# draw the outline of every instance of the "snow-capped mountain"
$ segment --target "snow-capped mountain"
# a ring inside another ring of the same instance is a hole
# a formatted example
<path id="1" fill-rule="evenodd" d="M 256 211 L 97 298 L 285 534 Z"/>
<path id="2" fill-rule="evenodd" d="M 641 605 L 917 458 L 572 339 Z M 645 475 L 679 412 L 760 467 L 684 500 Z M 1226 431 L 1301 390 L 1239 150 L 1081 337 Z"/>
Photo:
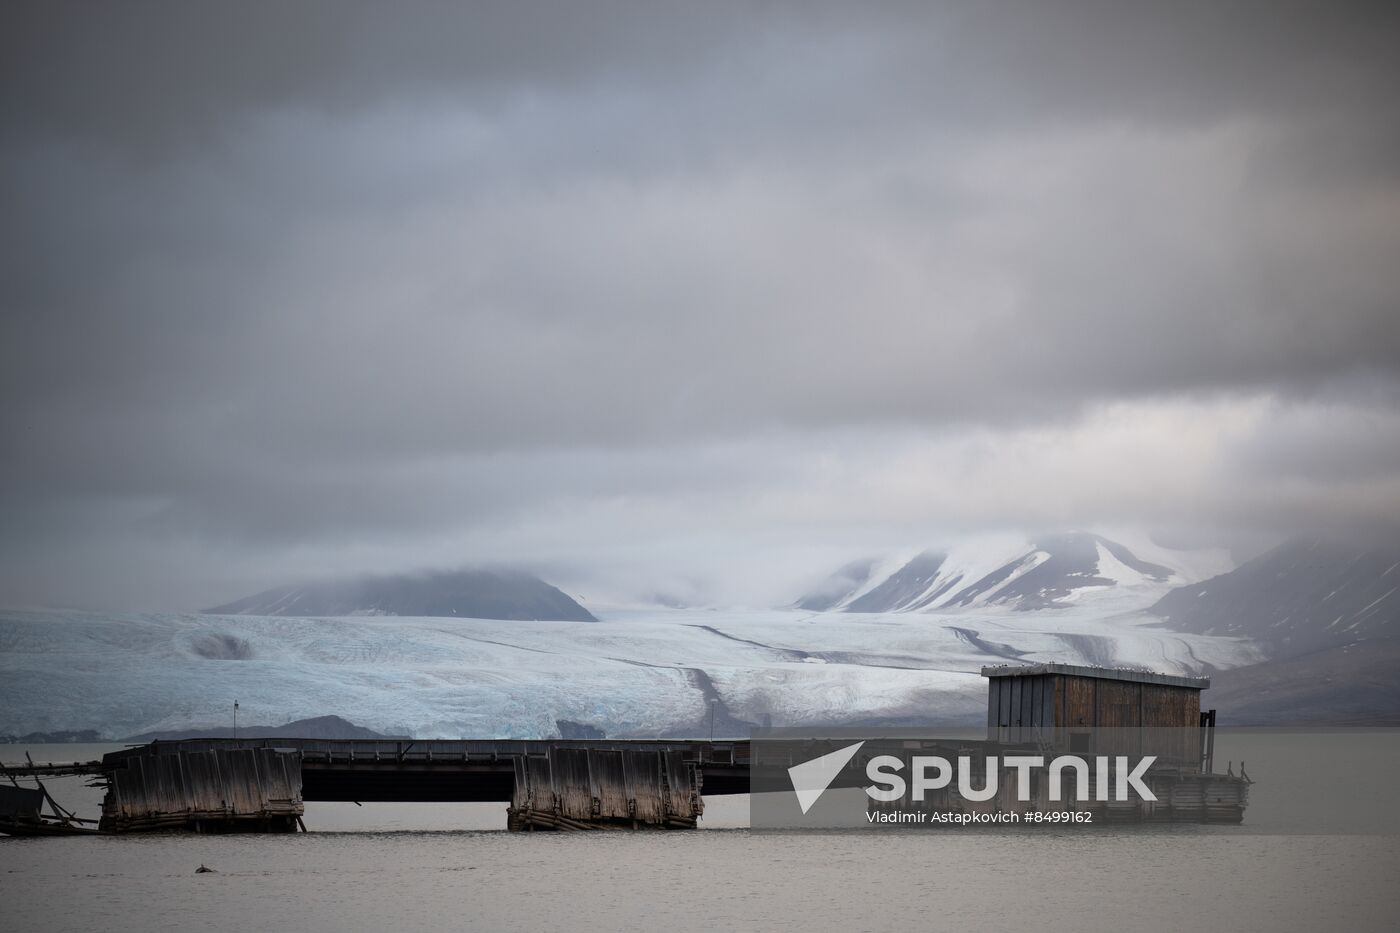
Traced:
<path id="1" fill-rule="evenodd" d="M 464 570 L 454 572 L 376 577 L 280 587 L 207 610 L 210 614 L 311 617 L 320 616 L 385 615 L 428 617 L 485 618 L 503 620 L 596 621 L 594 616 L 569 596 L 535 576 L 519 571 L 493 570 Z"/>
<path id="2" fill-rule="evenodd" d="M 1228 568 L 1222 554 L 1210 552 L 1174 552 L 1144 542 L 1132 548 L 1096 533 L 1076 532 L 1043 536 L 1032 540 L 1011 536 L 983 537 L 943 550 L 931 550 L 846 565 L 825 584 L 798 601 L 795 607 L 812 611 L 877 612 L 906 612 L 994 606 L 1025 610 L 1067 607 L 1084 598 L 1098 599 L 1108 595 L 1137 601 L 1135 608 L 1145 608 L 1172 587 L 1199 580 L 1202 566 L 1216 572 Z"/>
<path id="3" fill-rule="evenodd" d="M 1278 547 L 1228 573 L 1167 593 L 1149 610 L 1173 630 L 1249 637 L 1268 647 L 1279 658 L 1317 649 L 1400 636 L 1400 544 L 1381 545 L 1298 539 Z"/>

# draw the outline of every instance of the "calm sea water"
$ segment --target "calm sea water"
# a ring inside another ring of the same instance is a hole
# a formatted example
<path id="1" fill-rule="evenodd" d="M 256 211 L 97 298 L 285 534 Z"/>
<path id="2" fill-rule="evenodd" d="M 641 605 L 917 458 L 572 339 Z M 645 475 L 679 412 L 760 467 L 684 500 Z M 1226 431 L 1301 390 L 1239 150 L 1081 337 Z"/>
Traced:
<path id="1" fill-rule="evenodd" d="M 1394 930 L 1400 927 L 1400 842 L 1392 796 L 1400 745 L 1392 732 L 1389 741 L 1336 737 L 1328 767 L 1302 774 L 1283 768 L 1298 750 L 1278 737 L 1233 740 L 1221 750 L 1245 756 L 1257 784 L 1246 827 L 1185 826 L 1137 829 L 789 834 L 749 833 L 745 798 L 710 798 L 703 831 L 687 833 L 514 834 L 503 832 L 504 805 L 399 805 L 307 804 L 308 834 L 281 836 L 151 836 L 0 840 L 0 928 L 7 931 L 300 930 L 711 930 L 719 927 L 782 930 L 1036 929 L 1047 930 Z M 62 802 L 94 816 L 99 793 L 71 780 L 48 782 Z M 31 747 L 37 761 L 92 757 L 106 749 L 78 746 Z M 3 760 L 23 759 L 23 750 L 0 746 Z M 1328 793 L 1338 772 L 1349 778 L 1344 790 Z M 217 871 L 194 874 L 201 863 Z"/>

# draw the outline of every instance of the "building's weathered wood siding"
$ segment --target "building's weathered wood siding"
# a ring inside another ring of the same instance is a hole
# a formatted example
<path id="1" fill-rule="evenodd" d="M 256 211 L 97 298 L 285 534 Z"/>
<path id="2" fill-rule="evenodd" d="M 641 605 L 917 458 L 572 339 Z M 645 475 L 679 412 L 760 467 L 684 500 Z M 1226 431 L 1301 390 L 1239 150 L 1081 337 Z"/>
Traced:
<path id="1" fill-rule="evenodd" d="M 1044 677 L 1002 677 L 989 680 L 988 713 L 989 734 L 999 741 L 1016 743 L 1036 741 L 1038 737 L 1054 727 L 1056 723 L 1056 697 L 1052 680 Z"/>
<path id="2" fill-rule="evenodd" d="M 1139 675 L 1132 672 L 1109 672 L 1097 677 L 1083 668 L 1070 668 L 1074 673 L 1055 672 L 989 676 L 988 703 L 988 739 L 999 742 L 1047 744 L 1078 752 L 1132 756 L 1150 754 L 1185 767 L 1201 766 L 1199 727 L 1200 715 L 1200 688 L 1173 683 L 1153 682 L 1162 675 Z M 1174 678 L 1186 684 L 1190 679 Z"/>
<path id="3" fill-rule="evenodd" d="M 1064 696 L 1064 716 L 1056 725 L 1075 726 L 1094 726 L 1097 722 L 1097 680 L 1092 678 L 1063 676 L 1057 678 Z"/>

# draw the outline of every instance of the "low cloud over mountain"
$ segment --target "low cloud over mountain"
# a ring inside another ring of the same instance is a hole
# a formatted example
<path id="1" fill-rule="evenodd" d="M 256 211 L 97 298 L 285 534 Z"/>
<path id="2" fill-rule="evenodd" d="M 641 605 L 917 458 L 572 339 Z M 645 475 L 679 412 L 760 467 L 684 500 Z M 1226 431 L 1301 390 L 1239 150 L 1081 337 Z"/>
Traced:
<path id="1" fill-rule="evenodd" d="M 276 588 L 207 610 L 211 614 L 275 616 L 317 616 L 384 615 L 481 618 L 503 620 L 596 621 L 595 617 L 565 593 L 532 575 L 520 571 L 464 570 L 448 573 L 376 577 Z"/>

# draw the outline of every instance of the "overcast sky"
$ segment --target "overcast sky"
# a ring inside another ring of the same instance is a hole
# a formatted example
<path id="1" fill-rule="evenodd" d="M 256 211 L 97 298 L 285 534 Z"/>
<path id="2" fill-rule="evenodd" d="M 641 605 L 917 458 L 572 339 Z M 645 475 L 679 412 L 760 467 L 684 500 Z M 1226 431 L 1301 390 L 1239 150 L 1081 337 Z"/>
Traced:
<path id="1" fill-rule="evenodd" d="M 670 594 L 699 601 L 777 602 L 849 557 L 988 530 L 1135 526 L 1180 542 L 1258 543 L 1301 531 L 1400 528 L 1400 6 L 1369 3 L 1036 3 L 383 4 L 5 4 L 0 15 L 0 604 L 191 609 L 306 576 L 485 563 L 523 563 L 585 598 Z"/>

